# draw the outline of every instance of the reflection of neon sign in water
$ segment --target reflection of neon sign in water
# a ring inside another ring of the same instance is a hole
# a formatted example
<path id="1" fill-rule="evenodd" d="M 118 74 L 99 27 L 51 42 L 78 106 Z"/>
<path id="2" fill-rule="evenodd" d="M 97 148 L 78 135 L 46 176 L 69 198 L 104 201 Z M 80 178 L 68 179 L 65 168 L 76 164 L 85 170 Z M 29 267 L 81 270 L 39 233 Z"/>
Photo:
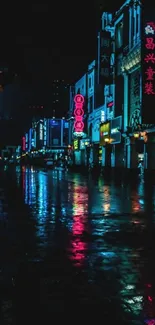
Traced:
<path id="1" fill-rule="evenodd" d="M 75 106 L 74 114 L 75 118 L 74 127 L 75 132 L 83 132 L 84 126 L 83 118 L 84 114 L 83 106 L 84 104 L 84 98 L 81 94 L 77 94 L 74 98 Z"/>
<path id="2" fill-rule="evenodd" d="M 87 214 L 88 210 L 87 206 L 88 200 L 88 196 L 87 192 L 85 193 L 86 192 L 81 193 L 82 191 L 80 187 L 76 186 L 73 190 L 73 217 L 72 234 L 72 238 L 70 244 L 69 250 L 71 255 L 70 254 L 70 258 L 76 265 L 77 266 L 82 266 L 85 260 L 86 256 L 87 246 L 87 242 L 85 242 L 85 239 L 81 236 L 83 235 L 86 228 Z"/>

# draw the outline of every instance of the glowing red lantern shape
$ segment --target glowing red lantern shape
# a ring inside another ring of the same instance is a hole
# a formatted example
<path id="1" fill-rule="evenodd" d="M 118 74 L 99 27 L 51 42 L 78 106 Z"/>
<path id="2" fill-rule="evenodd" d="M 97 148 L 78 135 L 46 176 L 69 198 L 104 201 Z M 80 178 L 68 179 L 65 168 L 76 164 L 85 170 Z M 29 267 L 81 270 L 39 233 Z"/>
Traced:
<path id="1" fill-rule="evenodd" d="M 83 111 L 84 98 L 81 94 L 77 94 L 74 98 L 75 106 L 74 114 L 75 118 L 74 126 L 75 132 L 83 132 L 84 126 L 83 120 L 84 110 Z"/>

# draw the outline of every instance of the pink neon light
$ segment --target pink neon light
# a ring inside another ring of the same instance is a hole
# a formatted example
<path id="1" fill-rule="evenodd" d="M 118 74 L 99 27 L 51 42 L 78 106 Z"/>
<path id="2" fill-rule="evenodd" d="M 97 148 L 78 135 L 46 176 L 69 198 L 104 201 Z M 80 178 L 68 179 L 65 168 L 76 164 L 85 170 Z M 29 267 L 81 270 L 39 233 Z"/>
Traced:
<path id="1" fill-rule="evenodd" d="M 146 37 L 145 40 L 145 47 L 148 51 L 145 56 L 144 61 L 150 65 L 146 67 L 145 73 L 146 77 L 145 78 L 144 89 L 144 93 L 147 95 L 155 95 L 155 89 L 154 85 L 155 77 L 154 79 L 155 69 L 149 64 L 155 64 L 155 55 L 154 51 L 153 53 L 151 52 L 155 50 L 155 41 L 153 36 L 151 37 Z M 148 26 L 152 26 L 154 30 L 155 26 L 155 22 L 151 22 L 146 24 L 146 28 Z M 150 33 L 154 34 L 153 32 Z"/>
<path id="2" fill-rule="evenodd" d="M 149 55 L 148 53 L 144 59 L 146 63 L 150 62 L 154 64 L 155 62 L 155 54 L 153 53 L 149 53 Z"/>
<path id="3" fill-rule="evenodd" d="M 107 107 L 108 105 L 108 107 L 112 107 L 114 104 L 113 100 L 112 102 L 108 103 Z"/>
<path id="4" fill-rule="evenodd" d="M 76 108 L 74 111 L 74 115 L 77 116 L 81 116 L 81 118 L 84 114 L 84 112 L 82 108 L 78 109 L 80 108 Z"/>
<path id="5" fill-rule="evenodd" d="M 150 37 L 151 38 L 146 38 L 146 42 L 145 47 L 150 50 L 154 50 L 155 47 L 154 38 Z"/>
<path id="6" fill-rule="evenodd" d="M 75 95 L 74 100 L 75 103 L 82 103 L 83 105 L 84 101 L 84 97 L 80 94 L 76 94 L 78 95 Z"/>
<path id="7" fill-rule="evenodd" d="M 75 132 L 82 132 L 84 128 L 84 123 L 80 121 L 75 121 L 74 126 Z"/>
<path id="8" fill-rule="evenodd" d="M 83 117 L 84 113 L 83 106 L 84 102 L 84 98 L 81 94 L 77 94 L 74 98 L 75 106 L 74 114 L 75 118 L 74 126 L 75 132 L 83 132 L 84 126 Z"/>
<path id="9" fill-rule="evenodd" d="M 151 81 L 155 79 L 154 78 L 155 70 L 151 69 L 153 68 L 149 66 L 146 71 L 145 73 L 147 76 L 147 80 Z"/>
<path id="10" fill-rule="evenodd" d="M 151 82 L 146 82 L 145 85 L 145 94 L 150 95 L 154 95 L 155 93 L 153 87 L 153 83 Z"/>

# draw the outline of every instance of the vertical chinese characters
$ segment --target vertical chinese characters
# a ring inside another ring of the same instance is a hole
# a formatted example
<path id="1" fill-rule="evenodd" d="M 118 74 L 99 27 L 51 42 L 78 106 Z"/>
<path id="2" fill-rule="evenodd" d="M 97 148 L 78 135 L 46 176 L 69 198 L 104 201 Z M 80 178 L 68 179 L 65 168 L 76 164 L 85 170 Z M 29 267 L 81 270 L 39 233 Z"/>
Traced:
<path id="1" fill-rule="evenodd" d="M 144 94 L 149 95 L 155 95 L 155 23 L 153 22 L 147 22 L 145 26 L 145 31 L 144 40 L 145 52 L 144 63 L 145 69 L 144 74 Z"/>
<path id="2" fill-rule="evenodd" d="M 75 106 L 74 114 L 75 118 L 74 127 L 75 132 L 79 133 L 83 132 L 84 126 L 83 118 L 84 114 L 83 106 L 84 104 L 84 98 L 81 94 L 77 94 L 74 98 Z"/>

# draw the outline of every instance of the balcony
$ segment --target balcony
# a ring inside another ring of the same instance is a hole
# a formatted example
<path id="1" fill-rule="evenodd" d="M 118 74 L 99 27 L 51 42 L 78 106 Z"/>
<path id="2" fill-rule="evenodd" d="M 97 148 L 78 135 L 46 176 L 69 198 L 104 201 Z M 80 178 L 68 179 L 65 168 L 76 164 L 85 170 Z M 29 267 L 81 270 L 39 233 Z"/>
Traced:
<path id="1" fill-rule="evenodd" d="M 126 72 L 130 73 L 131 71 L 140 65 L 141 59 L 141 44 L 140 39 L 139 41 L 129 53 L 127 48 L 126 51 L 127 54 L 123 57 L 121 68 L 121 70 L 123 73 Z M 125 51 L 125 49 L 123 50 Z M 125 52 L 123 53 L 125 54 Z"/>

